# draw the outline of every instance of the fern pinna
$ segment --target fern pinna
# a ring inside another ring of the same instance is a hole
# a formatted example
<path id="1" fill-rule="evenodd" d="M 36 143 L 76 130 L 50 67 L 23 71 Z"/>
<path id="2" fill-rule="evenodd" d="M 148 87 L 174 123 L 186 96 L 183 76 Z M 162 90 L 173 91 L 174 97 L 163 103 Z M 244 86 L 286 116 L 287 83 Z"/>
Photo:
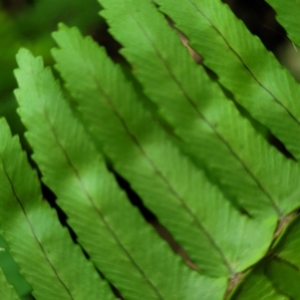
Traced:
<path id="1" fill-rule="evenodd" d="M 102 7 L 101 14 L 108 24 L 112 35 L 122 46 L 121 53 L 131 67 L 133 76 L 126 74 L 124 66 L 113 62 L 104 49 L 89 37 L 83 37 L 77 29 L 61 24 L 53 36 L 57 46 L 52 52 L 56 68 L 67 88 L 63 90 L 49 67 L 45 68 L 41 57 L 35 57 L 27 50 L 21 49 L 17 56 L 18 68 L 15 73 L 19 88 L 15 92 L 20 117 L 27 130 L 25 135 L 33 151 L 32 157 L 39 174 L 30 165 L 17 137 L 13 137 L 5 120 L 1 119 L 0 170 L 0 226 L 9 251 L 19 266 L 21 274 L 32 288 L 31 296 L 37 299 L 105 299 L 152 300 L 300 299 L 300 222 L 298 211 L 300 204 L 299 166 L 300 146 L 298 137 L 300 132 L 299 84 L 292 76 L 231 11 L 225 4 L 218 0 L 182 0 L 175 4 L 169 0 L 99 0 Z M 288 36 L 295 45 L 299 45 L 298 15 L 300 8 L 298 0 L 292 0 L 288 7 L 282 0 L 268 0 L 278 13 L 278 20 L 286 28 Z M 67 216 L 67 224 L 61 224 L 56 211 L 42 196 L 41 181 L 55 194 L 57 206 Z M 17 292 L 0 268 L 1 299 L 24 299 Z M 283 143 L 290 154 L 289 158 L 275 148 L 252 122 L 260 123 Z M 203 58 L 200 66 L 180 41 L 183 33 L 189 41 L 189 46 Z M 129 189 L 134 191 L 143 203 L 137 207 L 130 202 Z M 156 216 L 157 222 L 146 220 L 142 212 L 142 205 Z M 211 79 L 207 72 L 207 67 L 216 73 L 217 80 Z M 119 178 L 127 182 L 130 188 L 122 189 Z M 240 105 L 248 114 L 242 114 Z"/>

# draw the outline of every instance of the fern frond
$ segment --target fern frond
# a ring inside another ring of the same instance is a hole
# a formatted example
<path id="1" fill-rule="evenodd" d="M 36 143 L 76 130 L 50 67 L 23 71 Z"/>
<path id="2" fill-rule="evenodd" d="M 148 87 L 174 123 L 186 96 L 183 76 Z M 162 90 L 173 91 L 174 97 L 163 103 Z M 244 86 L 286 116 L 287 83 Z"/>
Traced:
<path id="1" fill-rule="evenodd" d="M 276 13 L 276 17 L 279 22 L 286 29 L 288 36 L 291 40 L 293 42 L 298 46 L 300 46 L 300 24 L 299 20 L 300 10 L 300 1 L 298 0 L 292 0 L 288 1 L 280 0 L 266 0 L 274 9 Z"/>
<path id="2" fill-rule="evenodd" d="M 10 285 L 5 276 L 2 269 L 0 267 L 0 297 L 1 299 L 10 300 L 20 300 L 20 299 L 17 293 L 13 287 L 13 286 Z"/>
<path id="3" fill-rule="evenodd" d="M 245 277 L 240 285 L 230 299 L 233 300 L 255 300 L 253 299 L 260 300 L 260 299 L 267 300 L 289 300 L 290 298 L 278 292 L 266 275 L 264 271 L 264 265 L 260 265 L 251 270 Z"/>
<path id="4" fill-rule="evenodd" d="M 133 188 L 141 197 L 146 205 L 157 215 L 159 219 L 182 245 L 194 262 L 207 274 L 220 276 L 225 275 L 231 275 L 242 270 L 262 254 L 266 246 L 265 242 L 269 240 L 274 224 L 274 219 L 263 220 L 261 224 L 266 229 L 257 231 L 259 225 L 254 221 L 241 215 L 221 193 L 210 183 L 202 172 L 198 170 L 179 151 L 169 139 L 167 135 L 152 118 L 144 108 L 133 88 L 126 80 L 119 67 L 110 60 L 104 50 L 89 38 L 82 38 L 77 30 L 63 26 L 53 35 L 60 48 L 53 51 L 57 66 L 79 106 L 79 109 L 95 140 L 98 145 L 112 161 L 117 171 L 128 180 Z M 259 248 L 259 252 L 253 251 L 254 245 Z M 254 238 L 250 240 L 246 237 L 250 236 Z M 249 242 L 254 244 L 249 248 Z"/>
<path id="5" fill-rule="evenodd" d="M 12 138 L 9 128 L 5 120 L 1 118 L 0 123 L 1 140 L 0 147 L 0 192 L 1 196 L 0 207 L 0 224 L 5 239 L 14 258 L 21 268 L 21 272 L 33 289 L 33 295 L 42 300 L 64 299 L 85 300 L 88 293 L 90 299 L 98 299 L 102 297 L 106 299 L 113 299 L 106 283 L 101 281 L 91 263 L 87 261 L 78 246 L 74 245 L 67 230 L 59 224 L 56 212 L 50 208 L 47 202 L 43 202 L 37 176 L 30 168 L 25 154 L 22 150 L 17 137 Z"/>
<path id="6" fill-rule="evenodd" d="M 183 141 L 187 143 L 189 152 L 195 160 L 206 165 L 224 186 L 251 215 L 260 215 L 276 214 L 280 218 L 294 210 L 300 203 L 299 193 L 300 189 L 296 178 L 300 177 L 299 166 L 294 162 L 289 161 L 267 144 L 265 140 L 255 132 L 248 121 L 241 116 L 232 102 L 228 100 L 216 84 L 209 79 L 204 70 L 195 64 L 186 49 L 182 46 L 178 37 L 149 0 L 136 1 L 132 0 L 122 1 L 112 1 L 100 0 L 106 9 L 101 13 L 107 20 L 110 25 L 112 34 L 126 47 L 121 51 L 134 67 L 134 72 L 145 88 L 146 93 L 159 107 L 163 116 L 169 121 Z M 278 185 L 285 178 L 285 184 Z M 286 177 L 282 176 L 282 171 L 286 173 Z"/>
<path id="7" fill-rule="evenodd" d="M 8 251 L 5 250 L 10 248 L 9 247 L 7 243 L 1 235 L 0 238 L 0 267 L 3 271 L 8 281 L 11 285 L 15 287 L 16 290 L 18 295 L 22 296 L 27 295 L 31 292 L 32 288 L 22 275 L 20 273 L 20 268 L 15 261 L 11 255 L 12 254 Z"/>
<path id="8" fill-rule="evenodd" d="M 254 268 L 237 289 L 232 298 L 237 300 L 242 299 L 263 299 L 268 296 L 269 297 L 265 299 L 300 299 L 300 291 L 298 283 L 300 279 L 300 256 L 299 251 L 300 243 L 299 239 L 300 227 L 300 219 L 298 215 L 282 233 L 280 237 L 276 240 L 275 244 L 272 248 L 270 254 L 265 260 L 265 262 Z M 283 293 L 279 297 L 277 293 Z M 292 297 L 290 298 L 286 298 L 286 296 Z"/>
<path id="9" fill-rule="evenodd" d="M 285 295 L 289 297 L 289 299 L 300 299 L 300 287 L 299 283 L 300 279 L 300 270 L 291 265 L 283 261 L 279 260 L 273 259 L 266 268 L 266 273 L 268 277 L 271 281 L 276 290 Z"/>
<path id="10" fill-rule="evenodd" d="M 270 129 L 272 133 L 280 139 L 291 153 L 299 160 L 300 156 L 300 107 L 299 97 L 300 93 L 300 87 L 288 71 L 281 66 L 272 53 L 266 50 L 258 37 L 252 36 L 244 24 L 233 15 L 228 6 L 220 1 L 202 0 L 187 0 L 181 1 L 175 6 L 172 0 L 157 0 L 156 2 L 161 5 L 161 10 L 169 15 L 175 22 L 177 27 L 189 38 L 191 47 L 197 51 L 204 59 L 203 63 L 218 75 L 220 83 L 234 94 L 236 101 L 246 108 L 253 117 Z"/>
<path id="11" fill-rule="evenodd" d="M 54 191 L 58 198 L 58 203 L 69 217 L 69 223 L 76 233 L 80 242 L 90 256 L 91 259 L 109 281 L 115 285 L 126 299 L 146 300 L 161 299 L 220 299 L 226 287 L 226 282 L 225 278 L 211 279 L 200 275 L 195 271 L 188 269 L 176 255 L 172 253 L 167 245 L 143 219 L 136 209 L 129 202 L 124 193 L 118 187 L 112 175 L 107 171 L 103 158 L 95 149 L 81 125 L 75 119 L 49 69 L 44 69 L 42 59 L 33 57 L 27 50 L 22 50 L 18 55 L 19 69 L 15 72 L 20 88 L 16 94 L 20 107 L 19 112 L 24 123 L 28 129 L 27 137 L 34 150 L 34 158 L 43 173 L 43 181 Z"/>
<path id="12" fill-rule="evenodd" d="M 277 241 L 273 248 L 274 254 L 281 259 L 282 259 L 292 264 L 300 270 L 300 255 L 299 251 L 300 247 L 300 238 L 299 240 L 300 232 L 300 218 L 298 215 L 289 225 L 282 235 Z"/>

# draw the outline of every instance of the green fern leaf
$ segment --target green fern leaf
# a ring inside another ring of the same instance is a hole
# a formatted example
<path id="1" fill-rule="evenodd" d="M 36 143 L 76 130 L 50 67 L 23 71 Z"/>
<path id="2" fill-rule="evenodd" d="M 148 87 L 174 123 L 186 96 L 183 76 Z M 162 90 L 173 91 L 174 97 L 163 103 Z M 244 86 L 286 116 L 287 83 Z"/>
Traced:
<path id="1" fill-rule="evenodd" d="M 290 299 L 276 290 L 272 283 L 265 274 L 263 265 L 259 265 L 249 272 L 245 277 L 231 298 L 229 299 L 234 300 L 288 300 Z"/>
<path id="2" fill-rule="evenodd" d="M 240 214 L 220 192 L 208 182 L 203 173 L 196 169 L 172 144 L 165 133 L 151 117 L 140 102 L 132 87 L 125 79 L 119 67 L 109 60 L 103 48 L 99 48 L 90 38 L 83 39 L 76 29 L 69 29 L 63 26 L 53 35 L 60 48 L 53 51 L 58 68 L 79 105 L 80 110 L 97 144 L 102 146 L 106 154 L 112 161 L 117 171 L 129 181 L 136 192 L 141 196 L 145 203 L 183 246 L 194 262 L 198 264 L 204 273 L 214 275 L 233 275 L 248 266 L 261 256 L 269 240 L 274 224 L 274 218 L 262 221 L 259 226 L 264 226 L 265 230 L 258 230 L 258 223 Z M 254 244 L 249 247 L 249 242 Z M 250 241 L 249 236 L 253 237 Z"/>
<path id="3" fill-rule="evenodd" d="M 157 0 L 156 2 L 161 5 L 161 10 L 168 14 L 175 21 L 178 28 L 189 38 L 191 46 L 204 58 L 203 63 L 215 72 L 219 77 L 220 83 L 233 93 L 236 100 L 250 112 L 253 117 L 270 129 L 272 133 L 280 139 L 291 153 L 299 160 L 300 156 L 300 142 L 299 138 L 300 130 L 300 101 L 299 103 L 300 88 L 294 78 L 281 66 L 272 53 L 266 50 L 258 37 L 252 36 L 243 23 L 236 19 L 228 7 L 220 1 L 202 0 L 188 0 L 180 1 L 175 7 L 173 2 L 169 0 Z"/>
<path id="4" fill-rule="evenodd" d="M 69 217 L 69 223 L 76 233 L 81 243 L 95 264 L 103 273 L 121 292 L 126 299 L 179 299 L 220 299 L 226 287 L 226 280 L 222 278 L 218 279 L 212 279 L 202 276 L 184 266 L 181 260 L 171 252 L 167 245 L 142 218 L 136 209 L 130 204 L 125 195 L 118 187 L 112 175 L 107 171 L 103 159 L 93 146 L 83 129 L 74 117 L 49 69 L 44 69 L 41 58 L 34 58 L 27 50 L 22 50 L 18 55 L 19 69 L 15 72 L 20 88 L 16 93 L 20 108 L 19 112 L 24 123 L 28 129 L 27 137 L 34 150 L 34 158 L 42 172 L 44 181 L 57 195 L 59 204 Z"/>
<path id="5" fill-rule="evenodd" d="M 300 299 L 300 289 L 298 283 L 300 279 L 300 256 L 299 252 L 300 242 L 299 238 L 300 228 L 300 219 L 298 215 L 289 225 L 283 232 L 280 238 L 278 238 L 272 250 L 272 260 L 267 264 L 266 269 L 266 273 L 269 278 L 272 282 L 276 289 L 282 292 L 282 293 L 291 297 L 291 299 Z"/>
<path id="6" fill-rule="evenodd" d="M 17 293 L 13 287 L 9 284 L 1 268 L 0 269 L 0 298 L 6 300 L 18 300 L 20 299 Z"/>
<path id="7" fill-rule="evenodd" d="M 62 299 L 72 299 L 85 300 L 88 293 L 90 299 L 98 299 L 102 297 L 106 299 L 113 299 L 107 285 L 101 281 L 91 263 L 87 262 L 78 246 L 74 246 L 67 230 L 62 228 L 57 219 L 57 215 L 42 198 L 37 176 L 30 168 L 25 155 L 21 148 L 17 137 L 12 138 L 7 123 L 1 118 L 0 125 L 1 138 L 0 149 L 0 191 L 1 197 L 0 206 L 0 225 L 11 252 L 14 258 L 21 268 L 21 272 L 33 288 L 33 293 L 37 299 L 45 300 Z"/>
<path id="8" fill-rule="evenodd" d="M 292 264 L 296 267 L 300 269 L 300 255 L 299 251 L 300 247 L 300 218 L 298 215 L 289 225 L 282 235 L 277 241 L 273 248 L 274 248 L 273 251 L 276 256 Z"/>
<path id="9" fill-rule="evenodd" d="M 10 251 L 5 251 L 5 249 L 9 249 L 9 247 L 7 243 L 1 235 L 0 240 L 0 267 L 3 271 L 9 283 L 13 286 L 14 286 L 17 292 L 20 296 L 26 295 L 30 293 L 32 289 L 28 282 L 25 279 L 20 273 L 20 269 L 19 267 L 11 255 Z M 0 196 L 0 200 L 1 202 L 1 198 Z"/>
<path id="10" fill-rule="evenodd" d="M 296 43 L 299 47 L 300 45 L 300 24 L 299 20 L 300 10 L 300 1 L 298 0 L 282 1 L 284 0 L 265 0 L 274 8 L 277 15 L 276 17 L 280 24 L 281 22 L 282 26 L 284 26 L 287 31 L 287 33 L 292 42 Z"/>
<path id="11" fill-rule="evenodd" d="M 266 269 L 266 273 L 269 278 L 272 282 L 274 286 L 278 291 L 294 300 L 300 300 L 300 287 L 299 283 L 300 279 L 300 274 L 299 269 L 297 269 L 291 265 L 283 261 L 277 260 L 272 260 L 268 265 Z"/>
<path id="12" fill-rule="evenodd" d="M 280 218 L 289 213 L 299 206 L 299 185 L 296 178 L 300 177 L 299 166 L 294 162 L 289 161 L 267 144 L 265 140 L 254 131 L 249 122 L 240 115 L 232 102 L 228 101 L 217 85 L 210 80 L 203 69 L 192 62 L 192 58 L 180 43 L 179 39 L 160 14 L 156 10 L 149 0 L 136 1 L 132 0 L 122 1 L 111 1 L 101 0 L 106 9 L 101 13 L 107 20 L 111 27 L 111 33 L 126 47 L 121 51 L 134 67 L 135 73 L 145 88 L 146 93 L 160 108 L 163 115 L 175 129 L 180 138 L 188 144 L 191 156 L 200 164 L 204 163 L 226 188 L 251 215 L 261 215 L 276 214 Z M 286 177 L 282 176 L 282 169 L 286 173 Z M 284 184 L 277 184 L 285 180 Z"/>
<path id="13" fill-rule="evenodd" d="M 282 233 L 275 243 L 266 259 L 265 263 L 258 266 L 252 270 L 239 286 L 231 299 L 235 300 L 250 299 L 291 299 L 285 297 L 288 296 L 292 299 L 300 299 L 300 291 L 298 283 L 300 279 L 300 259 L 299 250 L 300 244 L 299 239 L 300 227 L 299 216 L 297 216 Z M 290 221 L 289 219 L 284 222 Z"/>

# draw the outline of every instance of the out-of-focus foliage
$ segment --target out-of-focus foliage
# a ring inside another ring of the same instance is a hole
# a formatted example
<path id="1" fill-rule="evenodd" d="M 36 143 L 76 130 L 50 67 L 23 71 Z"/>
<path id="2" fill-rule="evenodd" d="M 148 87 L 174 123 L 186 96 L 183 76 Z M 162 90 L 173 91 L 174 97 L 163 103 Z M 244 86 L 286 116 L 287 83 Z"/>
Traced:
<path id="1" fill-rule="evenodd" d="M 49 33 L 56 29 L 58 22 L 62 21 L 67 24 L 77 26 L 85 33 L 93 33 L 102 22 L 98 15 L 99 5 L 95 0 L 55 0 L 51 1 L 43 0 L 38 0 L 33 3 L 27 4 L 23 1 L 13 1 L 18 4 L 12 7 L 3 5 L 0 6 L 0 116 L 5 116 L 8 120 L 13 132 L 21 132 L 22 126 L 15 113 L 16 103 L 14 98 L 11 93 L 16 84 L 12 70 L 16 67 L 15 56 L 18 50 L 22 46 L 31 50 L 34 54 L 43 56 L 46 64 L 50 64 L 52 61 L 49 50 L 54 44 Z"/>

